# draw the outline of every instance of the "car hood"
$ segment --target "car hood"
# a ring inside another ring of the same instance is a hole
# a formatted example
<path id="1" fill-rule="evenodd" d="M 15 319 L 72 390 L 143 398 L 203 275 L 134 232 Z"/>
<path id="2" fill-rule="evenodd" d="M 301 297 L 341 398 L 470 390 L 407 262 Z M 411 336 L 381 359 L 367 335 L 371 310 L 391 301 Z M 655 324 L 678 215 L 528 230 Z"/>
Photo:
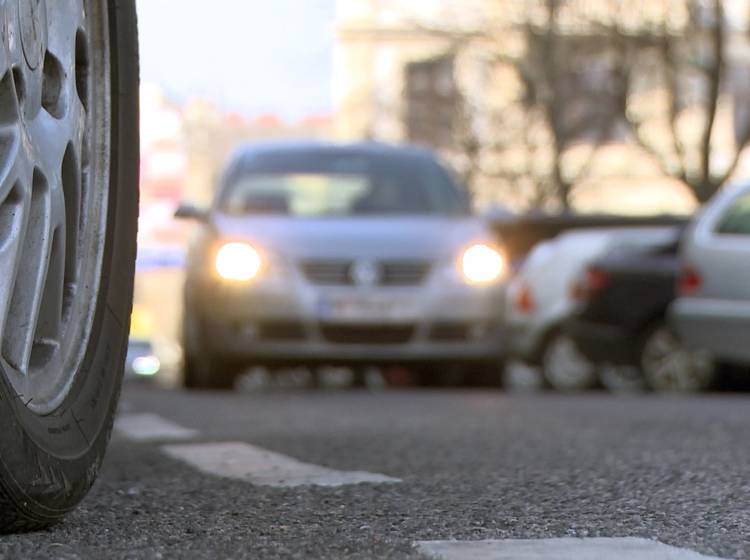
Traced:
<path id="1" fill-rule="evenodd" d="M 476 241 L 488 241 L 493 238 L 490 230 L 481 219 L 474 217 L 385 217 L 325 218 L 318 219 L 278 217 L 231 217 L 219 215 L 213 223 L 220 238 L 243 240 L 258 244 L 261 249 L 271 250 L 282 256 L 295 259 L 330 258 L 405 258 L 436 259 L 450 256 L 467 244 Z"/>

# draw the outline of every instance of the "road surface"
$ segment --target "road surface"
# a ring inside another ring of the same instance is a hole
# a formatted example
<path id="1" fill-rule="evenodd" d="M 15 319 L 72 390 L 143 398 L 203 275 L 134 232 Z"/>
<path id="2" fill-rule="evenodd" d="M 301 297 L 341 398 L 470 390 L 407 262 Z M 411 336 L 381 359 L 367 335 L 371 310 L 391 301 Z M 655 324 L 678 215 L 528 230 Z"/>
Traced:
<path id="1" fill-rule="evenodd" d="M 647 559 L 750 558 L 750 395 L 740 393 L 677 398 L 650 396 L 510 394 L 487 390 L 306 391 L 302 389 L 225 393 L 190 393 L 130 385 L 125 388 L 117 427 L 100 478 L 88 499 L 64 523 L 46 532 L 0 538 L 0 558 L 400 558 Z"/>

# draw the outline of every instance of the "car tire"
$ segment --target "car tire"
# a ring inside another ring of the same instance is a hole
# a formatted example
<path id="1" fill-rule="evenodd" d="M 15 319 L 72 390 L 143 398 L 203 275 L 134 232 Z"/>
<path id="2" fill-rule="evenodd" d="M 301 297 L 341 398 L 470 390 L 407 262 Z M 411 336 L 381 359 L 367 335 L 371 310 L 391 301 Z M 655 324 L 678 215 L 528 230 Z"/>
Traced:
<path id="1" fill-rule="evenodd" d="M 642 392 L 647 388 L 646 381 L 641 370 L 637 366 L 614 364 L 602 364 L 598 370 L 600 385 L 607 391 L 614 394 L 626 394 Z"/>
<path id="2" fill-rule="evenodd" d="M 542 351 L 541 360 L 541 370 L 545 385 L 550 388 L 562 392 L 578 392 L 588 390 L 596 387 L 598 380 L 596 366 L 586 359 L 577 348 L 573 339 L 558 330 L 547 338 Z"/>
<path id="3" fill-rule="evenodd" d="M 640 365 L 647 383 L 653 391 L 663 393 L 690 393 L 703 391 L 713 387 L 717 377 L 715 366 L 706 352 L 687 349 L 667 325 L 660 323 L 649 329 L 642 342 L 639 355 Z"/>
<path id="4" fill-rule="evenodd" d="M 66 370 L 61 362 L 52 362 L 52 367 L 69 381 L 59 394 L 60 402 L 50 400 L 51 411 L 43 414 L 34 409 L 33 398 L 27 398 L 17 390 L 8 361 L 0 362 L 0 532 L 15 532 L 41 529 L 58 521 L 81 501 L 95 480 L 109 440 L 121 385 L 131 311 L 136 245 L 138 203 L 138 61 L 135 5 L 132 0 L 110 0 L 106 3 L 90 2 L 86 13 L 78 16 L 88 18 L 84 41 L 91 40 L 95 68 L 107 79 L 110 95 L 90 97 L 93 106 L 106 108 L 106 113 L 95 113 L 83 126 L 99 127 L 90 145 L 81 145 L 80 151 L 102 149 L 98 139 L 109 142 L 108 157 L 95 158 L 96 171 L 105 170 L 109 179 L 101 184 L 108 199 L 100 214 L 102 221 L 81 233 L 81 240 L 93 243 L 92 231 L 96 231 L 100 259 L 93 269 L 97 283 L 81 285 L 76 297 L 85 298 L 87 335 L 76 342 L 81 358 L 76 359 L 77 367 Z M 16 334 L 5 332 L 3 343 Z M 76 322 L 67 323 L 77 329 L 84 322 Z M 107 33 L 108 43 L 98 41 Z M 5 46 L 0 43 L 0 60 Z"/>
<path id="5" fill-rule="evenodd" d="M 198 313 L 193 311 L 187 311 L 191 308 L 187 307 L 183 323 L 183 386 L 187 389 L 201 390 L 202 389 L 231 390 L 234 386 L 238 373 L 236 365 L 222 359 L 210 350 L 206 342 L 204 322 Z"/>

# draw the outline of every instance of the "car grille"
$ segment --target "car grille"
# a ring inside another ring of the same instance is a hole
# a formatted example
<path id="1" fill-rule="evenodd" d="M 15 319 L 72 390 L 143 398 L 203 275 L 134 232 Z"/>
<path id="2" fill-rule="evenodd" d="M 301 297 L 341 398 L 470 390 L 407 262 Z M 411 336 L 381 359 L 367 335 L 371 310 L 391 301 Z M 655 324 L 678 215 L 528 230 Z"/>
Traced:
<path id="1" fill-rule="evenodd" d="M 385 261 L 377 263 L 381 269 L 378 285 L 387 286 L 417 286 L 424 282 L 430 270 L 430 263 L 422 261 Z M 332 261 L 309 261 L 302 264 L 302 271 L 309 282 L 318 285 L 351 285 L 355 283 L 350 272 L 353 261 Z"/>
<path id="2" fill-rule="evenodd" d="M 469 337 L 469 324 L 465 323 L 451 323 L 438 323 L 431 328 L 429 336 L 431 340 L 444 342 L 457 341 L 466 341 Z"/>
<path id="3" fill-rule="evenodd" d="M 305 338 L 305 333 L 303 325 L 297 321 L 265 321 L 258 324 L 258 337 L 263 340 L 278 340 L 282 341 L 301 340 Z"/>
<path id="4" fill-rule="evenodd" d="M 321 285 L 345 285 L 350 283 L 349 272 L 350 263 L 343 261 L 317 261 L 313 262 L 306 262 L 301 266 L 305 276 L 311 283 Z"/>
<path id="5" fill-rule="evenodd" d="M 410 342 L 414 335 L 415 329 L 415 325 L 369 325 L 365 326 L 357 325 L 321 325 L 321 334 L 325 340 L 332 343 L 349 344 L 404 344 Z"/>
<path id="6" fill-rule="evenodd" d="M 418 285 L 422 283 L 426 277 L 430 268 L 429 263 L 421 262 L 387 262 L 383 264 L 383 271 L 381 283 L 384 285 L 399 286 L 405 286 Z"/>

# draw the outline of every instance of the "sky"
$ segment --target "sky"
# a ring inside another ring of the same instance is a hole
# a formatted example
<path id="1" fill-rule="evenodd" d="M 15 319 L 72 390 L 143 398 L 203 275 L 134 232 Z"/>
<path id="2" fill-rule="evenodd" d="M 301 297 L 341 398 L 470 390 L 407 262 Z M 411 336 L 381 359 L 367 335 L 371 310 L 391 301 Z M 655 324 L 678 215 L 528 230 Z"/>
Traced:
<path id="1" fill-rule="evenodd" d="M 332 52 L 334 40 L 335 0 L 137 0 L 142 81 L 154 83 L 162 87 L 168 96 L 180 102 L 196 95 L 211 100 L 227 110 L 240 112 L 250 116 L 275 114 L 288 121 L 294 121 L 309 115 L 326 114 L 332 112 Z"/>

